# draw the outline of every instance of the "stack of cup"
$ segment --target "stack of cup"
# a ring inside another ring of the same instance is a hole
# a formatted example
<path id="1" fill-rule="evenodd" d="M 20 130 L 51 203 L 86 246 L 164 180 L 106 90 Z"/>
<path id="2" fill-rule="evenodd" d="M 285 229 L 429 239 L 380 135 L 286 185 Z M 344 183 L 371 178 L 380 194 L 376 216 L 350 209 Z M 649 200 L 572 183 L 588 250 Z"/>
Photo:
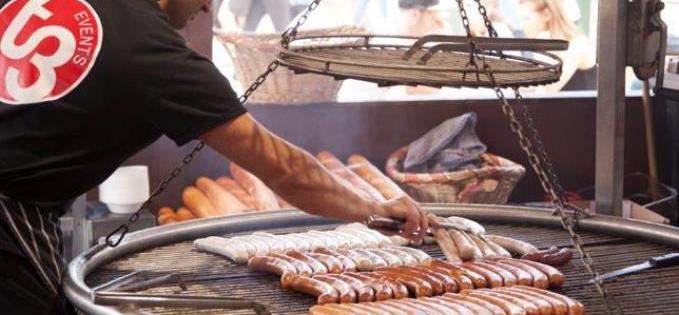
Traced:
<path id="1" fill-rule="evenodd" d="M 99 198 L 101 202 L 106 204 L 111 212 L 121 214 L 134 213 L 149 197 L 149 184 L 148 167 L 143 165 L 137 165 L 135 166 L 127 166 L 118 168 L 114 173 L 99 186 Z"/>

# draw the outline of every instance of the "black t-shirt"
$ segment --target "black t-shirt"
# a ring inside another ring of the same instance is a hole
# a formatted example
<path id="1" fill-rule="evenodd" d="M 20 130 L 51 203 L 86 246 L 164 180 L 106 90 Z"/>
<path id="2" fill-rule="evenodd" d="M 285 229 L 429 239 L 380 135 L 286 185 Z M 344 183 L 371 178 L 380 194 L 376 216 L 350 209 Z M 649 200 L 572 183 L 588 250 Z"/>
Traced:
<path id="1" fill-rule="evenodd" d="M 171 26 L 155 0 L 47 0 L 0 0 L 0 193 L 21 201 L 47 203 L 61 203 L 82 194 L 105 179 L 125 160 L 163 135 L 167 135 L 179 145 L 185 144 L 206 131 L 246 112 L 229 84 L 210 61 L 186 47 L 185 42 Z"/>

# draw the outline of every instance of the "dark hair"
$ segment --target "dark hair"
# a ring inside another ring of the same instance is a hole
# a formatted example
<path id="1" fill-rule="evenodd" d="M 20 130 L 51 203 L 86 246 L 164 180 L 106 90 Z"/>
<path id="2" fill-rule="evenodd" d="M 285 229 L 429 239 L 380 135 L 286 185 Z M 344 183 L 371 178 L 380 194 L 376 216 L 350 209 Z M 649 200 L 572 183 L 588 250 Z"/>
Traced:
<path id="1" fill-rule="evenodd" d="M 432 6 L 439 4 L 439 0 L 399 0 L 399 7 L 403 9 L 425 9 Z"/>

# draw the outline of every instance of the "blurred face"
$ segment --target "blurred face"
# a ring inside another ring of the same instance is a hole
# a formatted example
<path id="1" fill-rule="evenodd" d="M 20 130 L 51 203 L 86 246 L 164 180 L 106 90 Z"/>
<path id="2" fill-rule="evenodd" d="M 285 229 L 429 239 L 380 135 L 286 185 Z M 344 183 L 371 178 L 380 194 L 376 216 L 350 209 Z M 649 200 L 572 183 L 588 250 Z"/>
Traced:
<path id="1" fill-rule="evenodd" d="M 169 17 L 170 24 L 177 29 L 181 29 L 185 27 L 189 21 L 193 19 L 199 11 L 209 12 L 211 8 L 211 0 L 159 0 L 159 4 Z"/>
<path id="2" fill-rule="evenodd" d="M 547 30 L 547 21 L 548 17 L 546 16 L 547 12 L 543 6 L 543 1 L 539 0 L 519 0 L 519 13 L 522 18 L 524 31 L 528 37 L 536 37 L 540 33 Z"/>

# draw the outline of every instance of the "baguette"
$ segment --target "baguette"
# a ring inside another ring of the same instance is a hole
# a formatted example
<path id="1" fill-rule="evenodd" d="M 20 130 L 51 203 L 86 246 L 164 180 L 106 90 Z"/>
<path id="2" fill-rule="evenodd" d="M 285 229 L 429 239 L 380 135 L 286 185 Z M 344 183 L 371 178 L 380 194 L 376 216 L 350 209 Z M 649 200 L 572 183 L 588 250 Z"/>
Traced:
<path id="1" fill-rule="evenodd" d="M 333 173 L 345 180 L 355 188 L 359 190 L 359 192 L 363 197 L 380 203 L 385 201 L 383 195 L 377 190 L 354 172 L 343 163 L 334 155 L 331 152 L 323 151 L 317 154 L 317 157 L 321 163 Z"/>
<path id="2" fill-rule="evenodd" d="M 193 186 L 189 186 L 184 189 L 182 195 L 182 199 L 187 208 L 192 212 L 195 217 L 200 218 L 208 217 L 212 216 L 219 215 L 217 211 L 206 196 L 197 188 Z"/>
<path id="3" fill-rule="evenodd" d="M 177 221 L 175 215 L 175 213 L 173 209 L 169 207 L 161 207 L 158 212 L 157 221 L 159 225 L 164 225 L 174 223 Z"/>
<path id="4" fill-rule="evenodd" d="M 182 207 L 178 209 L 177 210 L 175 215 L 176 221 L 180 222 L 185 221 L 192 220 L 196 218 L 192 212 L 188 209 L 186 207 Z"/>
<path id="5" fill-rule="evenodd" d="M 211 179 L 206 177 L 199 177 L 196 181 L 196 187 L 203 192 L 213 205 L 219 214 L 220 215 L 227 215 L 240 213 L 245 211 L 248 208 L 234 196 Z"/>
<path id="6" fill-rule="evenodd" d="M 386 200 L 392 200 L 406 195 L 404 191 L 395 183 L 372 164 L 363 156 L 355 154 L 348 158 L 349 168 L 380 192 Z"/>

